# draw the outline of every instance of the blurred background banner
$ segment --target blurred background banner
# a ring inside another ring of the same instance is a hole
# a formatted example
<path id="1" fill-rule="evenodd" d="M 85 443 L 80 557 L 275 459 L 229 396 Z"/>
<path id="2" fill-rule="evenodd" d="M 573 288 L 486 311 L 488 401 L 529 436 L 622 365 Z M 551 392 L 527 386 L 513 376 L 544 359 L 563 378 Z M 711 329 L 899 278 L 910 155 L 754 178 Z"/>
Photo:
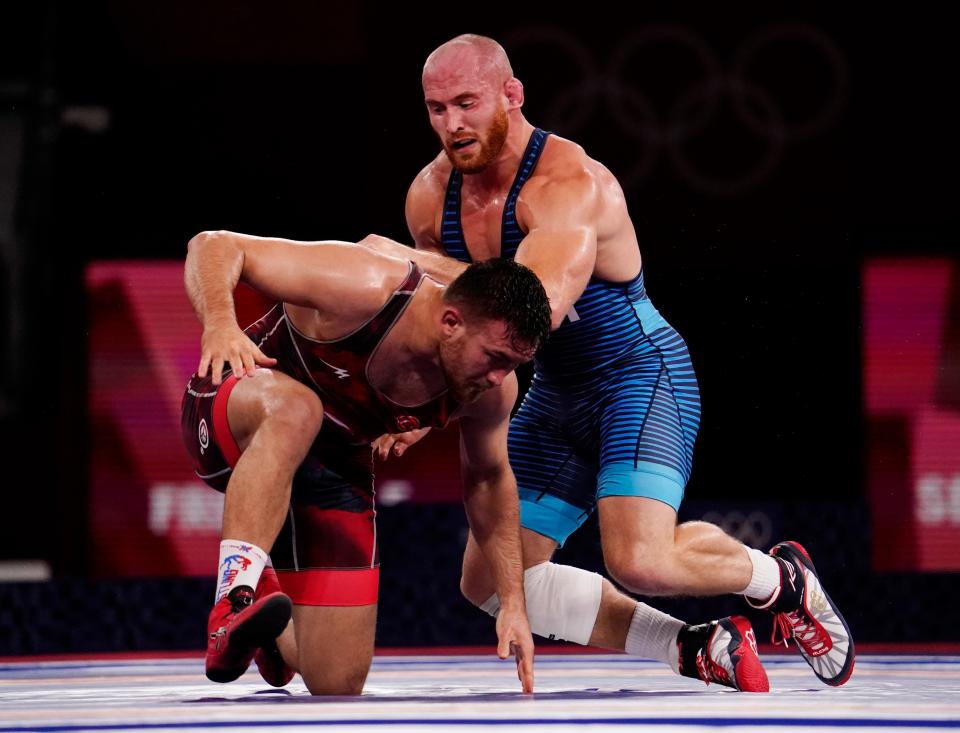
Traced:
<path id="1" fill-rule="evenodd" d="M 0 638 L 0 653 L 199 648 L 213 587 L 222 497 L 194 478 L 180 439 L 179 398 L 199 355 L 199 327 L 182 290 L 182 265 L 188 239 L 201 230 L 222 229 L 289 238 L 357 240 L 372 232 L 408 242 L 403 205 L 409 183 L 439 149 L 423 104 L 419 73 L 429 51 L 460 32 L 480 32 L 502 41 L 525 88 L 524 114 L 535 124 L 576 141 L 620 179 L 640 242 L 648 292 L 660 312 L 687 340 L 700 385 L 704 413 L 680 519 L 705 517 L 757 547 L 788 538 L 803 542 L 860 641 L 959 641 L 946 613 L 958 597 L 960 489 L 960 297 L 954 150 L 952 25 L 931 13 L 769 5 L 643 4 L 627 19 L 619 5 L 596 4 L 568 12 L 532 4 L 464 9 L 438 4 L 276 2 L 68 3 L 40 0 L 0 8 L 0 448 L 6 471 L 0 553 Z M 458 596 L 459 563 L 466 534 L 460 495 L 457 429 L 437 430 L 400 460 L 376 465 L 383 614 L 377 631 L 379 644 L 487 643 L 494 634 L 488 618 Z M 698 620 L 746 610 L 739 598 L 657 600 L 670 613 Z M 603 572 L 596 522 L 591 519 L 557 558 Z M 240 291 L 241 322 L 253 321 L 267 304 L 252 291 Z"/>
<path id="2" fill-rule="evenodd" d="M 900 258 L 867 260 L 863 268 L 864 376 L 864 402 L 867 414 L 869 494 L 873 516 L 873 559 L 877 570 L 960 571 L 960 370 L 956 367 L 960 340 L 960 260 Z"/>
<path id="3" fill-rule="evenodd" d="M 86 271 L 90 322 L 89 350 L 90 532 L 93 545 L 93 572 L 100 577 L 208 574 L 210 563 L 216 563 L 223 503 L 222 496 L 194 478 L 179 429 L 180 402 L 188 377 L 196 368 L 200 328 L 184 292 L 182 262 L 93 262 Z"/>

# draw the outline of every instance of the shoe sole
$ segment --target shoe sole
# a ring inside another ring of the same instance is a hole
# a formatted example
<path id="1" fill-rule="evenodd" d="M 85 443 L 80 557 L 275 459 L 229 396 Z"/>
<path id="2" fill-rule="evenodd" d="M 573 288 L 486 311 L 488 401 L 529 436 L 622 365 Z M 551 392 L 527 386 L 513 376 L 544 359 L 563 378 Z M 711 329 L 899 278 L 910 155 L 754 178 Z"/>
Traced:
<path id="1" fill-rule="evenodd" d="M 821 675 L 809 660 L 807 660 L 811 668 L 819 679 L 826 684 L 837 687 L 846 683 L 852 674 L 855 664 L 855 647 L 851 632 L 843 616 L 821 584 L 820 588 L 844 629 L 847 635 L 848 643 L 848 658 L 838 674 L 832 678 L 826 678 Z M 773 550 L 779 549 L 786 552 L 816 575 L 815 566 L 809 554 L 802 545 L 794 541 L 786 541 L 778 544 Z"/>
<path id="2" fill-rule="evenodd" d="M 281 593 L 276 593 L 258 602 L 261 607 L 229 631 L 228 644 L 236 650 L 254 650 L 269 643 L 273 643 L 286 627 L 292 614 L 292 603 L 289 597 Z M 248 665 L 242 667 L 222 668 L 211 668 L 206 670 L 206 676 L 212 681 L 220 683 L 232 682 L 241 676 L 248 669 Z"/>

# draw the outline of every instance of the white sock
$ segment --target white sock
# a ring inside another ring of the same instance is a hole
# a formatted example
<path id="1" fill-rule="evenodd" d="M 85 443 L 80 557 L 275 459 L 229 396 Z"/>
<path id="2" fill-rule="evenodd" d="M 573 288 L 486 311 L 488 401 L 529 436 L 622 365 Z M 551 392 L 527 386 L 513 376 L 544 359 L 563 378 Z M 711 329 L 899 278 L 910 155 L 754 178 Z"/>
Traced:
<path id="1" fill-rule="evenodd" d="M 679 675 L 679 652 L 677 644 L 677 637 L 680 630 L 685 624 L 681 621 L 638 601 L 626 637 L 625 650 L 627 654 L 660 661 L 668 664 Z"/>
<path id="2" fill-rule="evenodd" d="M 773 557 L 756 549 L 747 547 L 746 549 L 753 567 L 750 583 L 741 593 L 748 598 L 763 602 L 768 601 L 779 590 L 781 580 L 779 564 Z"/>
<path id="3" fill-rule="evenodd" d="M 239 540 L 223 540 L 220 544 L 220 551 L 218 569 L 217 586 L 215 598 L 216 603 L 238 585 L 245 585 L 255 589 L 258 583 L 262 571 L 269 559 L 268 553 L 256 546 Z"/>

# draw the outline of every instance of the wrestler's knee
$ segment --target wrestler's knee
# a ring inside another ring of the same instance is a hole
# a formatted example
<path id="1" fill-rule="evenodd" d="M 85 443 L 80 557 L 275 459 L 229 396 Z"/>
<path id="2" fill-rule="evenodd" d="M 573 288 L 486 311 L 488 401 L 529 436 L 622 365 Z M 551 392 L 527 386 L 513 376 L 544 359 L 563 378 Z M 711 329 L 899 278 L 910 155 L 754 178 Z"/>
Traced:
<path id="1" fill-rule="evenodd" d="M 674 581 L 669 554 L 647 546 L 637 546 L 629 548 L 604 549 L 604 559 L 607 570 L 612 578 L 622 587 L 634 593 L 648 595 L 662 595 L 674 592 Z"/>
<path id="2" fill-rule="evenodd" d="M 369 671 L 369 661 L 362 664 L 344 663 L 340 669 L 331 669 L 325 665 L 315 664 L 308 664 L 301 671 L 302 678 L 310 694 L 320 696 L 333 696 L 358 695 L 362 693 L 365 681 Z"/>
<path id="3" fill-rule="evenodd" d="M 308 445 L 312 443 L 322 424 L 324 413 L 323 406 L 318 396 L 309 388 L 290 379 L 271 379 L 267 377 L 260 396 L 260 407 L 262 414 L 261 426 L 267 426 L 272 434 L 294 444 L 304 443 Z"/>
<path id="4" fill-rule="evenodd" d="M 479 607 L 485 603 L 493 593 L 493 589 L 491 589 L 485 573 L 473 568 L 464 567 L 460 582 L 460 590 L 465 599 L 474 605 Z"/>
<path id="5" fill-rule="evenodd" d="M 314 695 L 360 695 L 373 659 L 377 604 L 337 606 L 297 604 L 293 607 L 299 657 L 299 670 L 307 688 Z M 332 601 L 318 588 L 312 588 L 309 593 L 315 593 L 318 600 Z"/>

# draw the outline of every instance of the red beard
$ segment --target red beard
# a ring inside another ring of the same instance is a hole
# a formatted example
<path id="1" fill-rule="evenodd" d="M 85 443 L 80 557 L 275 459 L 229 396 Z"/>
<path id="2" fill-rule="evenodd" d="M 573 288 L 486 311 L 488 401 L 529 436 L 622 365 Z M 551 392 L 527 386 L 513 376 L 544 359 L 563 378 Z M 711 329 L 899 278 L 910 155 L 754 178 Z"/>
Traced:
<path id="1" fill-rule="evenodd" d="M 478 137 L 479 151 L 466 155 L 462 154 L 448 143 L 444 143 L 444 149 L 448 158 L 455 169 L 465 174 L 477 173 L 487 168 L 500 154 L 506 139 L 509 125 L 506 111 L 501 106 L 496 113 L 485 135 Z"/>

